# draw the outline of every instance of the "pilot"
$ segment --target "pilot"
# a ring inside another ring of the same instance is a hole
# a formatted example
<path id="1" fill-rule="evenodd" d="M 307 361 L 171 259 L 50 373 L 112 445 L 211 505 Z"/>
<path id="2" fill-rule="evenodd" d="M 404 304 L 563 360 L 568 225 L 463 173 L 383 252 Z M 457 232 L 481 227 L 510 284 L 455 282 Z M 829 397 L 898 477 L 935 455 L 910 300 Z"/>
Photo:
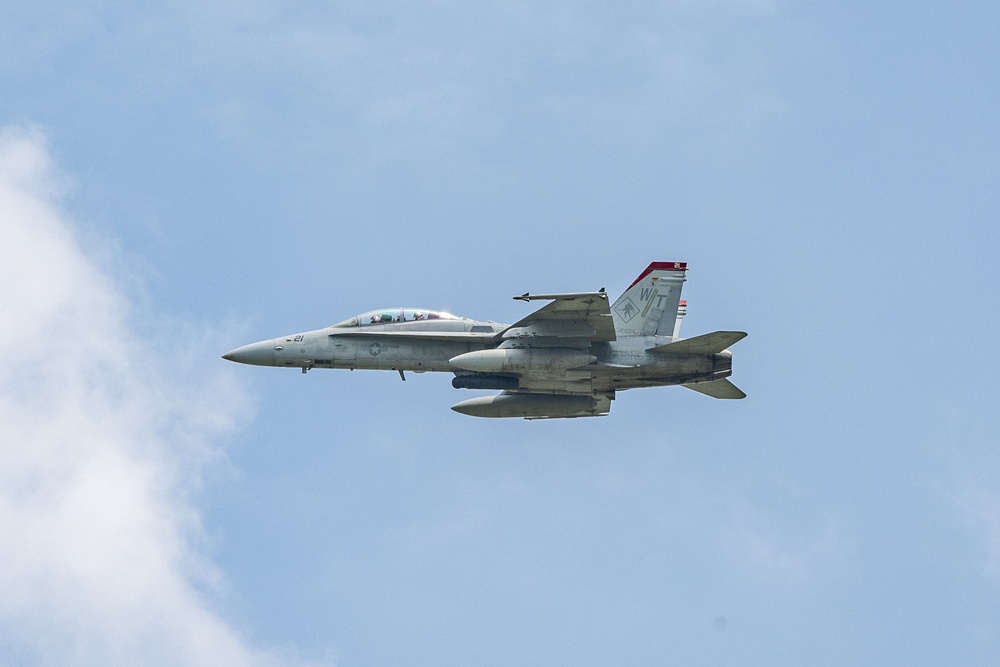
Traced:
<path id="1" fill-rule="evenodd" d="M 418 311 L 417 311 L 413 313 L 413 318 L 416 322 L 416 320 L 423 320 L 424 316 L 422 312 Z"/>

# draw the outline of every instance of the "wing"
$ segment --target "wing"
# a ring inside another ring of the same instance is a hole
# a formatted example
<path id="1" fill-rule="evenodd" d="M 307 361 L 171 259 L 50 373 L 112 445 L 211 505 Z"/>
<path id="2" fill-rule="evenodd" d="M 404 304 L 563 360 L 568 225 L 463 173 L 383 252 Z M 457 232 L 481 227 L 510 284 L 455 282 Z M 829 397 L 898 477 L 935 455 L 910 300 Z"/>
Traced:
<path id="1" fill-rule="evenodd" d="M 482 417 L 522 417 L 528 419 L 545 419 L 608 415 L 615 392 L 595 392 L 590 370 L 553 367 L 507 371 L 502 376 L 474 372 L 468 375 L 476 376 L 479 388 L 506 388 L 506 383 L 515 382 L 517 389 L 507 389 L 497 396 L 481 397 L 464 401 L 453 407 L 457 412 Z M 596 292 L 561 294 L 525 294 L 514 298 L 521 301 L 547 300 L 551 302 L 495 335 L 493 341 L 500 344 L 500 349 L 551 348 L 586 350 L 591 344 L 616 340 L 615 329 L 606 292 Z M 458 377 L 454 382 L 464 382 Z"/>
<path id="2" fill-rule="evenodd" d="M 599 342 L 607 342 L 616 340 L 615 330 L 606 292 L 602 290 L 597 292 L 558 294 L 521 295 L 513 298 L 522 301 L 547 300 L 551 302 L 496 335 L 495 340 L 549 338 L 563 339 L 577 339 L 581 345 Z M 571 340 L 563 340 L 563 344 Z"/>

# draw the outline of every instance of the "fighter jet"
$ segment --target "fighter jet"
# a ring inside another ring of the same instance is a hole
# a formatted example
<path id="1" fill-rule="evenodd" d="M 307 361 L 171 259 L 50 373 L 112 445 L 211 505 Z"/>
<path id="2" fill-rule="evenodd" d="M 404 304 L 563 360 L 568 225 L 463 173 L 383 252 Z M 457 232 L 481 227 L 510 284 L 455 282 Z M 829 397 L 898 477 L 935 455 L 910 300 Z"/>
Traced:
<path id="1" fill-rule="evenodd" d="M 569 418 L 607 415 L 617 392 L 629 389 L 677 384 L 717 399 L 741 399 L 746 395 L 726 378 L 732 374 L 732 354 L 728 348 L 748 335 L 739 331 L 718 331 L 682 340 L 679 330 L 687 305 L 680 297 L 687 270 L 685 262 L 652 262 L 611 306 L 605 289 L 593 292 L 518 295 L 514 300 L 550 302 L 512 325 L 472 320 L 436 310 L 416 308 L 391 308 L 369 311 L 325 328 L 247 344 L 223 355 L 224 359 L 246 364 L 298 368 L 304 373 L 315 368 L 395 370 L 405 380 L 405 371 L 454 373 L 453 388 L 501 391 L 496 395 L 475 397 L 452 406 L 456 412 L 476 417 Z"/>

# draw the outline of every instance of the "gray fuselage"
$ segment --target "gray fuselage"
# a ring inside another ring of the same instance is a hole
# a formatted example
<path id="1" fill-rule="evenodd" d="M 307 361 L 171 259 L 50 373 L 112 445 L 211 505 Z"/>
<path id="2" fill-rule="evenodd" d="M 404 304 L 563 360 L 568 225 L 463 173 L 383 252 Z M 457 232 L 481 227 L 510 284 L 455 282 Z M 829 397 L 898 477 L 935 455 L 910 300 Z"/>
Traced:
<path id="1" fill-rule="evenodd" d="M 305 371 L 316 368 L 359 369 L 454 373 L 460 377 L 475 376 L 516 379 L 518 389 L 539 393 L 611 392 L 632 388 L 711 381 L 731 374 L 731 355 L 728 350 L 713 354 L 671 354 L 649 350 L 673 342 L 674 338 L 663 336 L 636 336 L 610 342 L 590 343 L 584 339 L 562 339 L 555 345 L 543 347 L 552 354 L 588 352 L 594 359 L 591 363 L 569 369 L 527 365 L 481 373 L 458 368 L 450 361 L 462 354 L 493 349 L 538 350 L 540 341 L 530 336 L 498 338 L 498 334 L 508 329 L 508 325 L 456 318 L 447 320 L 377 323 L 364 326 L 336 326 L 262 341 L 239 348 L 227 354 L 226 359 L 258 365 L 297 368 Z M 475 388 L 492 388 L 487 381 Z"/>

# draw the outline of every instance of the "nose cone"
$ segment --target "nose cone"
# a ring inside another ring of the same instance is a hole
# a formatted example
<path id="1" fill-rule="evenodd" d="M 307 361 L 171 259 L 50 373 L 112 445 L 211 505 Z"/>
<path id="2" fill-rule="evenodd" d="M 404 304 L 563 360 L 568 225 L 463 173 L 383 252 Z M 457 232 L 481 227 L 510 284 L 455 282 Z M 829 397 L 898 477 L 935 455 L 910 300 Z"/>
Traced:
<path id="1" fill-rule="evenodd" d="M 275 344 L 273 340 L 267 340 L 240 347 L 221 356 L 227 360 L 246 364 L 268 366 L 274 365 L 275 352 L 274 347 Z"/>

